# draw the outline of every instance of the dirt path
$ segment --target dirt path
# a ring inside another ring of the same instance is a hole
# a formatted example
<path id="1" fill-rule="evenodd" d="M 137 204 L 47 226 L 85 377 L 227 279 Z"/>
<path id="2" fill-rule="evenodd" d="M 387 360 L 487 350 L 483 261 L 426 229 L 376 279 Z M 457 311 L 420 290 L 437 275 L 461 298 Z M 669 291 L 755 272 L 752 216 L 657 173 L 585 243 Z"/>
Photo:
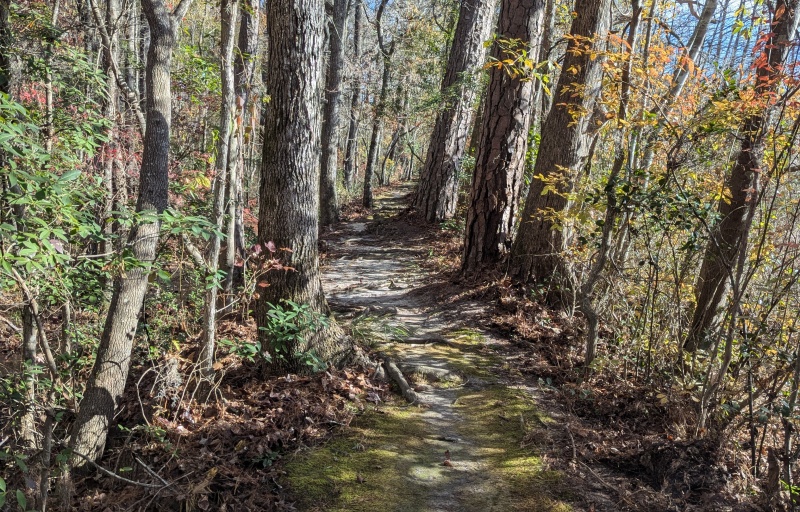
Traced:
<path id="1" fill-rule="evenodd" d="M 297 510 L 352 511 L 519 511 L 575 510 L 565 502 L 575 495 L 566 489 L 560 474 L 546 469 L 537 451 L 537 439 L 550 420 L 537 410 L 529 389 L 513 385 L 502 377 L 503 358 L 499 355 L 502 343 L 474 322 L 482 305 L 463 301 L 456 306 L 445 305 L 425 290 L 430 278 L 418 263 L 430 254 L 424 236 L 411 229 L 399 229 L 387 220 L 405 208 L 406 186 L 381 199 L 372 219 L 342 224 L 336 233 L 326 238 L 329 245 L 324 279 L 328 300 L 342 323 L 349 324 L 356 339 L 395 359 L 420 392 L 421 404 L 409 405 L 399 399 L 391 404 L 378 404 L 356 419 L 346 433 L 323 446 L 294 455 L 287 465 L 288 483 L 297 499 Z"/>

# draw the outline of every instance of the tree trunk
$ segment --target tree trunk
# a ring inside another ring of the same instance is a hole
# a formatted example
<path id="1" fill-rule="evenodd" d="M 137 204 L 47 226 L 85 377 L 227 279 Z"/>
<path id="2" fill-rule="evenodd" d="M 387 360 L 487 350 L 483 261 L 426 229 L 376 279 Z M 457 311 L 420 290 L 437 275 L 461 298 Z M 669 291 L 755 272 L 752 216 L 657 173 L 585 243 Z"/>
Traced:
<path id="1" fill-rule="evenodd" d="M 213 186 L 213 202 L 212 221 L 217 229 L 221 231 L 225 229 L 224 220 L 229 149 L 232 136 L 233 119 L 235 104 L 233 57 L 236 25 L 238 18 L 239 0 L 221 0 L 221 60 L 220 64 L 222 91 L 219 134 Z M 206 258 L 207 263 L 205 284 L 207 288 L 205 296 L 203 337 L 198 356 L 199 370 L 203 379 L 209 382 L 214 380 L 213 363 L 215 348 L 217 298 L 219 286 L 217 282 L 221 241 L 217 234 L 212 234 Z"/>
<path id="2" fill-rule="evenodd" d="M 0 92 L 10 95 L 11 89 L 11 67 L 10 56 L 8 51 L 11 47 L 11 32 L 9 20 L 10 10 L 10 0 L 0 0 Z M 5 164 L 5 155 L 0 153 L 0 163 Z"/>
<path id="3" fill-rule="evenodd" d="M 353 58 L 353 62 L 357 64 L 354 67 L 356 71 L 352 79 L 351 94 L 350 116 L 344 161 L 343 174 L 344 185 L 347 190 L 351 190 L 355 173 L 355 162 L 357 150 L 357 143 L 359 119 L 358 109 L 361 99 L 361 70 L 358 64 L 361 57 L 361 29 L 363 14 L 363 9 L 361 0 L 354 0 Z"/>
<path id="4" fill-rule="evenodd" d="M 382 60 L 383 64 L 381 87 L 375 110 L 375 115 L 373 119 L 371 137 L 367 157 L 364 176 L 362 203 L 364 207 L 371 208 L 373 204 L 372 182 L 376 165 L 377 164 L 383 125 L 383 118 L 385 114 L 388 95 L 389 84 L 392 68 L 391 61 L 391 57 L 385 55 Z"/>
<path id="5" fill-rule="evenodd" d="M 477 148 L 475 167 L 467 216 L 464 255 L 462 269 L 466 272 L 472 272 L 498 261 L 510 240 L 520 197 L 527 144 L 533 106 L 533 81 L 524 79 L 524 74 L 515 74 L 503 65 L 492 67 L 484 104 L 483 121 Z M 518 40 L 525 47 L 514 50 L 525 50 L 531 55 L 538 55 L 544 10 L 544 0 L 502 0 L 497 36 L 503 41 Z M 499 63 L 508 58 L 515 59 L 496 40 L 492 52 L 493 61 Z"/>
<path id="6" fill-rule="evenodd" d="M 799 0 L 778 0 L 775 12 L 782 14 L 773 21 L 772 33 L 762 48 L 760 62 L 756 67 L 755 89 L 757 98 L 764 102 L 763 110 L 746 118 L 739 135 L 742 139 L 740 150 L 734 162 L 727 183 L 731 198 L 722 198 L 718 206 L 721 220 L 712 230 L 695 288 L 696 305 L 684 345 L 685 350 L 709 349 L 725 308 L 725 299 L 733 280 L 738 260 L 746 256 L 748 236 L 755 210 L 761 199 L 760 187 L 765 136 L 775 109 L 771 97 L 782 83 L 784 64 L 798 24 L 797 9 Z"/>
<path id="7" fill-rule="evenodd" d="M 441 87 L 444 105 L 437 115 L 427 154 L 425 165 L 421 173 L 415 202 L 415 206 L 428 222 L 437 222 L 452 218 L 455 214 L 458 197 L 459 173 L 473 114 L 475 100 L 480 86 L 476 81 L 476 73 L 485 58 L 484 42 L 489 38 L 495 2 L 491 0 L 463 0 L 446 70 Z"/>
<path id="8" fill-rule="evenodd" d="M 377 10 L 375 22 L 379 49 L 379 54 L 382 58 L 383 64 L 383 69 L 380 94 L 375 109 L 375 116 L 373 120 L 372 131 L 365 170 L 362 205 L 370 209 L 373 205 L 372 180 L 377 162 L 382 131 L 383 118 L 386 112 L 388 97 L 389 83 L 392 71 L 392 58 L 395 48 L 395 39 L 389 44 L 384 40 L 382 26 L 382 19 L 388 0 L 382 0 Z"/>
<path id="9" fill-rule="evenodd" d="M 577 0 L 570 38 L 558 82 L 554 90 L 553 106 L 542 128 L 540 145 L 534 168 L 534 178 L 528 193 L 517 237 L 512 249 L 511 275 L 519 282 L 528 282 L 532 277 L 546 282 L 553 279 L 562 284 L 566 281 L 557 275 L 562 272 L 562 255 L 564 239 L 559 215 L 567 209 L 567 195 L 571 190 L 575 175 L 586 163 L 590 153 L 592 115 L 600 90 L 602 74 L 602 59 L 596 55 L 605 47 L 605 38 L 609 25 L 609 0 Z M 591 47 L 586 51 L 586 38 L 591 38 Z"/>
<path id="10" fill-rule="evenodd" d="M 107 140 L 103 149 L 103 179 L 106 190 L 106 194 L 101 223 L 103 227 L 104 238 L 101 253 L 110 254 L 113 250 L 113 241 L 115 201 L 115 169 L 119 167 L 116 143 L 118 100 L 118 90 L 114 70 L 114 61 L 118 61 L 118 32 L 115 27 L 120 11 L 119 0 L 108 0 L 106 5 L 105 26 L 109 32 L 108 46 L 103 53 L 103 71 L 106 76 L 106 95 L 104 109 L 104 115 L 110 123 L 106 134 Z"/>
<path id="11" fill-rule="evenodd" d="M 329 310 L 322 291 L 318 257 L 318 225 L 320 154 L 320 88 L 322 73 L 322 53 L 324 38 L 324 0 L 272 0 L 267 5 L 268 62 L 274 71 L 266 75 L 265 91 L 271 98 L 264 108 L 264 139 L 261 172 L 259 224 L 259 242 L 265 253 L 270 247 L 291 249 L 275 255 L 294 270 L 272 270 L 262 276 L 259 283 L 256 316 L 259 326 L 264 328 L 269 322 L 268 312 L 285 299 L 308 307 L 316 314 L 328 315 Z M 327 328 L 318 329 L 312 335 L 280 344 L 270 338 L 266 330 L 258 330 L 263 349 L 271 354 L 273 368 L 280 371 L 301 371 L 306 369 L 305 358 L 310 354 L 330 363 L 339 363 L 348 354 L 350 346 L 342 337 L 338 328 L 333 324 Z"/>
<path id="12" fill-rule="evenodd" d="M 25 371 L 25 397 L 26 405 L 25 412 L 20 421 L 20 433 L 22 438 L 30 448 L 39 448 L 40 444 L 36 426 L 36 388 L 37 378 L 33 368 L 36 364 L 37 354 L 37 333 L 35 320 L 29 304 L 22 307 L 22 353 Z"/>
<path id="13" fill-rule="evenodd" d="M 330 53 L 326 78 L 325 97 L 326 101 L 323 114 L 322 138 L 321 173 L 320 226 L 327 227 L 339 220 L 339 204 L 337 192 L 338 143 L 337 136 L 340 117 L 340 103 L 344 63 L 345 36 L 348 0 L 333 0 L 333 12 L 328 24 Z"/>
<path id="14" fill-rule="evenodd" d="M 142 6 L 150 28 L 150 36 L 146 72 L 146 130 L 143 149 L 138 201 L 136 207 L 140 219 L 131 230 L 128 243 L 132 256 L 138 263 L 115 278 L 113 294 L 93 369 L 86 387 L 71 437 L 70 448 L 91 460 L 97 460 L 102 454 L 110 425 L 126 383 L 139 314 L 147 288 L 149 274 L 155 258 L 160 229 L 159 217 L 168 205 L 168 174 L 171 107 L 170 67 L 177 25 L 192 0 L 182 0 L 173 13 L 168 12 L 163 0 L 142 0 Z M 85 461 L 76 455 L 72 460 L 73 467 L 85 466 Z"/>
<path id="15" fill-rule="evenodd" d="M 245 167 L 244 151 L 247 139 L 253 137 L 253 132 L 246 134 L 248 122 L 247 116 L 258 48 L 259 18 L 260 3 L 256 0 L 242 0 L 238 47 L 234 57 L 235 120 L 230 141 L 228 164 L 228 221 L 225 265 L 226 275 L 224 285 L 225 301 L 225 310 L 230 307 L 234 286 L 242 286 L 244 277 L 241 265 L 245 258 L 245 247 L 243 213 L 244 200 L 243 193 L 243 182 Z M 237 256 L 240 262 L 237 266 Z"/>
<path id="16" fill-rule="evenodd" d="M 586 371 L 588 372 L 596 354 L 596 350 L 599 320 L 593 299 L 594 288 L 603 274 L 611 249 L 612 235 L 620 213 L 617 198 L 617 185 L 628 157 L 628 152 L 632 142 L 626 149 L 625 138 L 625 127 L 627 123 L 634 52 L 637 45 L 638 29 L 642 10 L 639 0 L 632 0 L 631 20 L 628 27 L 627 48 L 627 60 L 624 65 L 620 82 L 620 100 L 616 120 L 617 124 L 614 136 L 615 156 L 606 186 L 606 210 L 602 227 L 600 245 L 590 270 L 578 293 L 579 307 L 585 318 L 587 326 L 585 360 Z"/>

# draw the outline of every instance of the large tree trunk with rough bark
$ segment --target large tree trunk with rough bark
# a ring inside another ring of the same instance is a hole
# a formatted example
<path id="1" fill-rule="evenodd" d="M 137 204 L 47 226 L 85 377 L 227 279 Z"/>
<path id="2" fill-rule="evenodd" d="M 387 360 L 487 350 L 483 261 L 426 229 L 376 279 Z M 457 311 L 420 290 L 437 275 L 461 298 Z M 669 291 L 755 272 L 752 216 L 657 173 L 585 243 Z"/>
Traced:
<path id="1" fill-rule="evenodd" d="M 333 12 L 328 24 L 329 42 L 330 51 L 326 78 L 325 95 L 326 101 L 323 114 L 321 170 L 320 226 L 325 227 L 339 221 L 339 204 L 337 191 L 338 141 L 336 137 L 340 119 L 340 104 L 344 65 L 345 33 L 347 17 L 347 8 L 348 0 L 333 0 Z"/>
<path id="2" fill-rule="evenodd" d="M 567 195 L 577 174 L 586 163 L 590 153 L 595 105 L 600 92 L 602 73 L 602 59 L 597 55 L 604 47 L 610 19 L 609 0 L 577 0 L 570 38 L 558 82 L 555 88 L 553 105 L 541 131 L 541 140 L 534 168 L 534 177 L 529 190 L 520 223 L 519 232 L 512 249 L 511 274 L 518 282 L 527 282 L 533 278 L 545 281 L 555 280 L 560 283 L 565 282 L 557 275 L 563 271 L 561 263 L 564 238 L 561 227 L 563 223 L 560 215 L 566 210 L 568 203 Z M 591 40 L 587 49 L 587 37 Z"/>
<path id="3" fill-rule="evenodd" d="M 484 42 L 488 39 L 494 12 L 495 0 L 463 0 L 446 70 L 441 87 L 444 105 L 437 115 L 427 154 L 426 161 L 421 173 L 414 205 L 428 222 L 437 222 L 452 218 L 455 214 L 458 197 L 459 172 L 473 115 L 475 99 L 480 89 L 474 74 L 485 58 Z"/>
<path id="4" fill-rule="evenodd" d="M 519 204 L 530 123 L 533 106 L 533 83 L 522 73 L 516 74 L 501 64 L 492 68 L 485 99 L 480 138 L 477 148 L 475 167 L 467 216 L 463 265 L 464 272 L 473 272 L 484 266 L 496 263 L 504 252 L 513 230 L 516 211 Z M 545 2 L 541 0 L 502 0 L 497 38 L 492 51 L 493 60 L 498 63 L 511 57 L 503 47 L 503 41 L 518 40 L 524 47 L 511 50 L 523 50 L 538 56 Z"/>
<path id="5" fill-rule="evenodd" d="M 272 248 L 290 270 L 270 270 L 260 278 L 256 308 L 256 318 L 260 327 L 268 326 L 270 309 L 286 300 L 308 306 L 315 315 L 327 315 L 329 311 L 322 289 L 318 255 L 318 223 L 321 119 L 320 112 L 321 56 L 324 40 L 324 0 L 272 0 L 267 5 L 268 62 L 274 71 L 266 75 L 266 93 L 271 97 L 264 110 L 264 138 L 260 188 L 259 243 L 266 254 Z M 329 363 L 339 363 L 349 354 L 350 346 L 334 323 L 326 328 L 319 328 L 305 336 L 281 343 L 270 338 L 268 330 L 260 329 L 259 336 L 263 349 L 271 355 L 273 368 L 280 371 L 302 371 L 308 368 L 305 363 L 309 353 Z"/>
<path id="6" fill-rule="evenodd" d="M 150 30 L 150 42 L 146 67 L 147 114 L 138 199 L 136 207 L 140 219 L 132 229 L 128 241 L 129 251 L 138 264 L 127 266 L 125 273 L 115 277 L 113 294 L 93 369 L 86 387 L 70 440 L 70 449 L 91 460 L 97 460 L 102 454 L 109 428 L 127 380 L 133 343 L 139 316 L 148 284 L 148 277 L 155 259 L 160 229 L 160 215 L 168 206 L 168 174 L 171 109 L 170 69 L 177 24 L 187 10 L 191 0 L 182 0 L 173 13 L 168 10 L 163 0 L 141 0 Z M 72 464 L 77 467 L 85 465 L 85 460 L 78 455 L 73 457 Z"/>
<path id="7" fill-rule="evenodd" d="M 712 230 L 699 275 L 695 287 L 696 304 L 684 346 L 686 350 L 708 349 L 712 345 L 713 336 L 724 316 L 727 295 L 746 258 L 749 231 L 761 197 L 761 178 L 763 164 L 765 133 L 770 127 L 772 115 L 776 108 L 771 97 L 782 83 L 785 62 L 798 26 L 798 0 L 778 0 L 775 12 L 782 14 L 773 21 L 772 33 L 762 48 L 761 59 L 757 60 L 755 84 L 756 97 L 763 101 L 764 105 L 761 111 L 746 118 L 740 132 L 741 146 L 726 183 L 730 196 L 719 201 L 720 221 Z"/>

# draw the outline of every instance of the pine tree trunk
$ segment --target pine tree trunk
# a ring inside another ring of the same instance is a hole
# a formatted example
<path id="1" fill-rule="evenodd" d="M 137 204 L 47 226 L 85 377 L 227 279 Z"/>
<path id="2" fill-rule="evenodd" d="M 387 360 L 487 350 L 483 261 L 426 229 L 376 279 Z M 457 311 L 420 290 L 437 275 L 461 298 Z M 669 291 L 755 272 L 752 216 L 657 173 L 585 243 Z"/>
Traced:
<path id="1" fill-rule="evenodd" d="M 564 238 L 561 227 L 563 220 L 557 217 L 566 210 L 568 202 L 566 195 L 570 192 L 576 175 L 587 162 L 591 146 L 592 114 L 600 91 L 602 72 L 602 59 L 595 54 L 605 48 L 605 38 L 609 25 L 609 0 L 577 0 L 571 34 L 575 37 L 569 40 L 561 73 L 554 91 L 553 105 L 542 128 L 540 145 L 534 168 L 534 178 L 528 193 L 517 236 L 512 249 L 511 275 L 520 282 L 527 282 L 533 278 L 548 282 L 553 279 L 560 284 L 566 284 L 563 278 L 562 255 Z M 592 38 L 591 51 L 579 51 L 578 45 L 586 45 L 586 38 Z M 536 177 L 543 176 L 545 181 Z"/>
<path id="2" fill-rule="evenodd" d="M 475 173 L 473 177 L 466 226 L 464 254 L 462 269 L 466 272 L 478 271 L 481 267 L 498 262 L 510 239 L 520 198 L 528 136 L 533 106 L 533 84 L 531 80 L 523 80 L 501 67 L 496 66 L 492 69 L 484 103 L 483 122 L 476 154 Z M 503 40 L 520 40 L 531 55 L 538 55 L 545 3 L 541 0 L 502 0 L 497 36 Z M 492 51 L 492 58 L 498 63 L 510 57 L 496 41 Z"/>
<path id="3" fill-rule="evenodd" d="M 358 107 L 361 100 L 361 70 L 359 65 L 353 66 L 356 70 L 352 79 L 351 92 L 350 117 L 345 152 L 343 174 L 344 186 L 348 191 L 352 189 L 354 176 L 356 171 L 355 166 L 359 120 Z M 354 0 L 353 56 L 352 59 L 354 63 L 358 63 L 361 57 L 361 29 L 363 14 L 363 9 L 361 0 Z"/>
<path id="4" fill-rule="evenodd" d="M 324 33 L 324 0 L 272 0 L 267 5 L 268 62 L 274 71 L 266 75 L 265 92 L 271 97 L 264 110 L 264 139 L 261 172 L 259 224 L 259 243 L 265 252 L 273 243 L 283 264 L 295 270 L 273 270 L 264 274 L 257 288 L 256 318 L 260 327 L 267 326 L 270 308 L 285 299 L 307 306 L 315 313 L 327 315 L 329 311 L 322 289 L 318 257 L 318 224 L 321 120 L 320 103 Z M 301 340 L 294 340 L 281 347 L 276 344 L 263 329 L 258 332 L 262 347 L 270 353 L 274 370 L 296 372 L 305 370 L 304 356 L 311 353 L 325 361 L 335 364 L 347 357 L 350 347 L 333 324 Z"/>
<path id="5" fill-rule="evenodd" d="M 765 135 L 770 126 L 772 115 L 776 108 L 767 98 L 777 90 L 782 82 L 784 64 L 798 26 L 798 0 L 778 0 L 775 11 L 783 14 L 774 21 L 772 33 L 762 49 L 762 64 L 757 67 L 755 82 L 756 95 L 767 102 L 762 111 L 746 118 L 739 135 L 743 139 L 726 184 L 731 197 L 719 200 L 720 221 L 712 230 L 695 288 L 696 305 L 683 348 L 690 351 L 709 348 L 724 313 L 726 298 L 737 273 L 737 267 L 743 264 L 748 244 L 748 234 L 761 197 L 761 184 L 762 164 L 765 148 Z"/>
<path id="6" fill-rule="evenodd" d="M 139 194 L 136 210 L 141 216 L 139 222 L 132 228 L 128 242 L 131 253 L 138 263 L 115 278 L 113 294 L 93 369 L 88 382 L 72 432 L 70 449 L 92 460 L 97 460 L 102 454 L 113 417 L 126 383 L 139 315 L 147 288 L 150 271 L 155 258 L 160 229 L 159 215 L 166 209 L 168 202 L 168 175 L 171 105 L 170 66 L 175 37 L 175 29 L 181 15 L 171 15 L 162 0 L 142 0 L 143 10 L 148 21 L 150 36 L 146 72 L 146 88 L 147 118 L 140 177 Z M 191 0 L 183 0 L 176 9 L 176 13 L 185 13 Z M 75 455 L 72 461 L 74 467 L 85 466 L 85 460 Z"/>
<path id="7" fill-rule="evenodd" d="M 338 141 L 337 136 L 340 119 L 341 88 L 343 79 L 345 39 L 348 0 L 333 0 L 333 12 L 328 24 L 330 53 L 326 78 L 325 97 L 326 101 L 323 114 L 321 172 L 320 226 L 325 227 L 339 221 L 339 204 L 337 192 Z"/>
<path id="8" fill-rule="evenodd" d="M 494 12 L 495 1 L 491 0 L 463 0 L 446 70 L 441 87 L 444 105 L 437 115 L 427 154 L 426 161 L 421 173 L 415 202 L 415 206 L 428 222 L 437 222 L 452 218 L 455 214 L 458 197 L 459 173 L 473 115 L 475 99 L 479 91 L 479 85 L 476 81 L 476 72 L 485 58 L 484 42 L 488 39 Z"/>

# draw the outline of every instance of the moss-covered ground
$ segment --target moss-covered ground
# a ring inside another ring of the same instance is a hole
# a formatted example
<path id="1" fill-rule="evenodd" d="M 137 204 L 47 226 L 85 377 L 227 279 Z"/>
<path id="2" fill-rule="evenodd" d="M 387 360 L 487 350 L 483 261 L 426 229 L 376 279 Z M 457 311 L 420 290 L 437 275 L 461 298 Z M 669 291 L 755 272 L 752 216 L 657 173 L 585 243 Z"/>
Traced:
<path id="1" fill-rule="evenodd" d="M 490 355 L 481 356 L 482 340 L 473 332 L 449 333 L 452 343 L 425 347 L 427 357 L 434 361 L 446 360 L 449 367 L 464 376 L 465 385 L 458 388 L 440 385 L 430 393 L 441 397 L 429 406 L 410 406 L 399 401 L 371 409 L 359 416 L 343 434 L 323 446 L 296 453 L 286 461 L 286 480 L 299 510 L 316 511 L 476 511 L 569 511 L 569 492 L 561 483 L 559 474 L 543 467 L 535 443 L 536 431 L 549 421 L 540 414 L 531 398 L 524 391 L 502 385 L 491 370 L 498 362 Z M 445 465 L 445 450 L 450 452 L 450 465 Z"/>

